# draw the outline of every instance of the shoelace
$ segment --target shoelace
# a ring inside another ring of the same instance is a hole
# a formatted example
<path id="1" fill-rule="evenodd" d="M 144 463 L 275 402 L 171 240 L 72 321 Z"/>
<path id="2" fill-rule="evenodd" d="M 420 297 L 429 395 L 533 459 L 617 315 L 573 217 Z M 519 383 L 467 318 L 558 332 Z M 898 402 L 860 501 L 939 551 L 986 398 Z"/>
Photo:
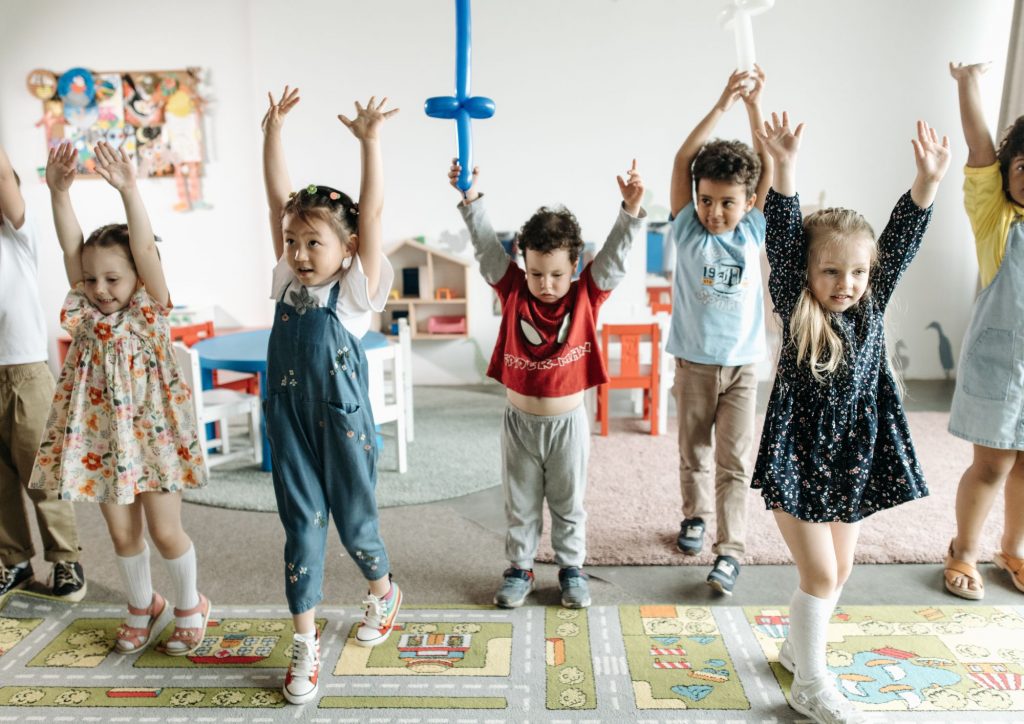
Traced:
<path id="1" fill-rule="evenodd" d="M 60 587 L 69 584 L 79 585 L 83 582 L 78 574 L 74 564 L 66 562 L 57 562 L 55 565 L 54 577 L 55 575 L 55 586 Z"/>
<path id="2" fill-rule="evenodd" d="M 0 565 L 0 588 L 6 587 L 13 578 L 14 574 L 12 570 Z"/>
<path id="3" fill-rule="evenodd" d="M 314 644 L 300 639 L 293 639 L 293 649 L 291 663 L 291 670 L 294 677 L 311 678 L 314 672 L 315 661 L 314 648 Z"/>
<path id="4" fill-rule="evenodd" d="M 383 600 L 369 593 L 367 597 L 362 603 L 367 607 L 362 622 L 364 626 L 371 628 L 379 629 L 386 609 L 386 605 Z"/>

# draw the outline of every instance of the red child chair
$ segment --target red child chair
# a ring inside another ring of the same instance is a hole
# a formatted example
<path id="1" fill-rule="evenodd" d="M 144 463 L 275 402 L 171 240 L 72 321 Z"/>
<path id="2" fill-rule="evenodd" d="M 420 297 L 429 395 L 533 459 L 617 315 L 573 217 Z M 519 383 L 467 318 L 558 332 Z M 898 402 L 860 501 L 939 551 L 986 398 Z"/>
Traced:
<path id="1" fill-rule="evenodd" d="M 653 315 L 662 312 L 671 313 L 671 286 L 647 286 L 648 303 Z"/>
<path id="2" fill-rule="evenodd" d="M 658 406 L 660 377 L 660 326 L 656 323 L 631 325 L 605 324 L 602 328 L 601 350 L 609 375 L 609 382 L 599 386 L 597 401 L 597 420 L 601 425 L 600 435 L 607 436 L 609 424 L 609 389 L 642 389 L 644 396 L 643 411 L 645 420 L 651 420 L 651 435 L 659 435 Z M 609 353 L 612 337 L 618 337 L 620 350 L 617 373 L 613 366 Z M 651 344 L 651 356 L 650 365 L 641 365 L 641 346 L 645 343 Z"/>

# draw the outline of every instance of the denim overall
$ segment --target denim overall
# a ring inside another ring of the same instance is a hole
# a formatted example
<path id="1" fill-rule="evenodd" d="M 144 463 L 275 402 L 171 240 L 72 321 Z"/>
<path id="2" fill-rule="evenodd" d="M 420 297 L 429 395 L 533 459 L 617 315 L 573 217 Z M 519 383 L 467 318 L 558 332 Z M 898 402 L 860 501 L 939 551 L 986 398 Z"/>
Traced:
<path id="1" fill-rule="evenodd" d="M 970 324 L 965 335 L 960 357 L 956 388 L 952 403 L 949 430 L 952 434 L 977 444 L 992 448 L 1024 450 L 1024 289 L 1024 223 L 1018 220 L 1011 225 L 1002 262 L 994 279 L 979 295 L 974 305 Z"/>
<path id="2" fill-rule="evenodd" d="M 379 531 L 375 494 L 377 453 L 375 429 L 369 402 L 365 355 L 358 339 L 347 330 L 335 314 L 340 284 L 334 283 L 326 306 L 307 305 L 302 298 L 295 307 L 281 299 L 277 302 L 268 351 L 268 395 L 265 405 L 266 426 L 272 455 L 274 485 L 279 515 L 286 532 L 285 559 L 286 596 L 293 615 L 309 610 L 322 599 L 328 514 L 332 515 L 342 543 L 368 581 L 389 575 L 389 562 Z"/>

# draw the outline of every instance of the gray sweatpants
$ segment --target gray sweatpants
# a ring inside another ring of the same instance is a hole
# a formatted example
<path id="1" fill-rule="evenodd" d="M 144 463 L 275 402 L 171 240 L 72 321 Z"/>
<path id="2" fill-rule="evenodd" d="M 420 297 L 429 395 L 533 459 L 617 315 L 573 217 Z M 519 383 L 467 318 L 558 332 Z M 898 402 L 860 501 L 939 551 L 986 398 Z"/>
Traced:
<path id="1" fill-rule="evenodd" d="M 552 520 L 551 540 L 557 566 L 563 567 L 582 567 L 586 555 L 585 532 L 586 513 L 583 508 L 590 443 L 590 430 L 586 411 L 583 405 L 569 412 L 553 416 L 535 416 L 507 404 L 505 411 L 502 438 L 503 482 L 507 525 L 506 550 L 508 559 L 519 568 L 532 569 L 543 526 L 542 507 L 546 497 Z"/>

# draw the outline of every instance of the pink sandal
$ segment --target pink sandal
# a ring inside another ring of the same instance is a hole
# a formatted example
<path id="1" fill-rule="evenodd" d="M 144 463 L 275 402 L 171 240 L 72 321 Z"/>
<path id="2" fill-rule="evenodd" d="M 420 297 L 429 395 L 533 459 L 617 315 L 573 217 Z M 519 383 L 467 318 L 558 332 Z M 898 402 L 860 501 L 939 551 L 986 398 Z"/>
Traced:
<path id="1" fill-rule="evenodd" d="M 148 622 L 146 627 L 133 627 L 123 622 L 117 630 L 114 649 L 117 653 L 124 654 L 134 653 L 144 648 L 150 641 L 155 623 L 166 609 L 166 600 L 158 593 L 154 592 L 149 607 L 145 608 L 138 608 L 128 604 L 129 615 L 138 616 L 148 616 Z"/>
<path id="2" fill-rule="evenodd" d="M 167 641 L 162 644 L 162 652 L 170 656 L 185 656 L 196 650 L 202 642 L 205 635 L 212 607 L 206 596 L 199 592 L 199 601 L 197 605 L 189 609 L 173 609 L 174 615 L 176 619 L 190 616 L 201 613 L 204 618 L 200 627 L 179 627 L 176 622 L 172 634 Z M 175 642 L 185 644 L 183 648 L 169 646 Z"/>

